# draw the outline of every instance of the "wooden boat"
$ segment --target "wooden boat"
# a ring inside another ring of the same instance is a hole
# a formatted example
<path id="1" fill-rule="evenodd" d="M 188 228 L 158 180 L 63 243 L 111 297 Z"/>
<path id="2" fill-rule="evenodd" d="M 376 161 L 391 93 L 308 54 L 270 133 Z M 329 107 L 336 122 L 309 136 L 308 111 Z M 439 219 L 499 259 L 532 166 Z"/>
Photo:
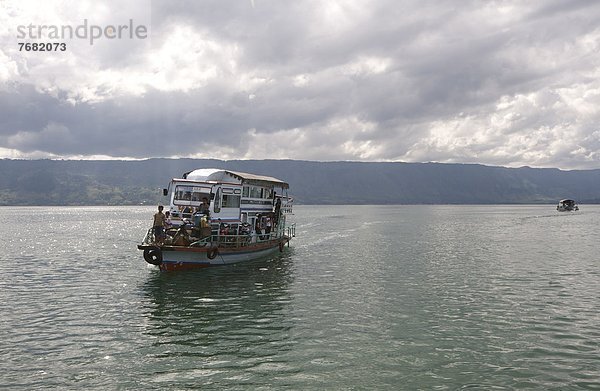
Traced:
<path id="1" fill-rule="evenodd" d="M 164 234 L 157 234 L 154 228 L 149 229 L 142 243 L 138 246 L 147 262 L 158 266 L 161 270 L 166 271 L 224 265 L 253 260 L 284 249 L 295 235 L 295 224 L 288 224 L 287 220 L 292 213 L 293 200 L 287 193 L 289 187 L 288 183 L 272 177 L 221 169 L 198 169 L 171 180 L 169 187 L 163 190 L 163 195 L 169 197 L 167 226 Z"/>

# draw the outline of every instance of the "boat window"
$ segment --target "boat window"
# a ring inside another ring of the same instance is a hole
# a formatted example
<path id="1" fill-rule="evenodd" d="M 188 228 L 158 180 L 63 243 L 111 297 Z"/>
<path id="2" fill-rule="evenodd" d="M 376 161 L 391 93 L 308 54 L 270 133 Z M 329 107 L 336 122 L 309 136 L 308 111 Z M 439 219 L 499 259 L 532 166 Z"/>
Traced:
<path id="1" fill-rule="evenodd" d="M 249 195 L 249 188 L 248 186 L 244 186 L 243 189 L 243 197 L 248 197 Z"/>
<path id="2" fill-rule="evenodd" d="M 239 208 L 240 206 L 240 198 L 242 198 L 238 195 L 228 195 L 224 194 L 223 197 L 222 207 L 225 208 Z"/>
<path id="3" fill-rule="evenodd" d="M 210 187 L 190 186 L 184 186 L 180 185 L 175 188 L 173 200 L 174 204 L 181 205 L 200 205 L 203 197 L 207 197 L 210 193 Z"/>
<path id="4" fill-rule="evenodd" d="M 257 192 L 258 194 L 258 188 L 254 186 L 252 186 L 251 188 L 250 186 L 250 190 L 249 197 L 252 198 L 256 198 L 258 197 Z"/>
<path id="5" fill-rule="evenodd" d="M 265 188 L 256 186 L 249 186 L 248 190 L 247 191 L 245 186 L 244 189 L 244 194 L 243 192 L 244 197 L 255 198 L 260 198 L 262 199 L 267 198 L 272 198 L 272 190 L 270 189 Z M 234 191 L 235 195 L 240 193 Z"/>

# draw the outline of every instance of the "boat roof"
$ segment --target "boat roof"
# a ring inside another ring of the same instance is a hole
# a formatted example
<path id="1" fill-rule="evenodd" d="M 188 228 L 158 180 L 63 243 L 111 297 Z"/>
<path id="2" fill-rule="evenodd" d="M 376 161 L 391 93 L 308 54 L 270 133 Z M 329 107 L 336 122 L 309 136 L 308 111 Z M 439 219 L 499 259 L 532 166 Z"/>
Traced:
<path id="1" fill-rule="evenodd" d="M 231 182 L 232 179 L 240 182 L 238 183 L 250 184 L 260 186 L 273 186 L 280 187 L 284 189 L 289 189 L 289 184 L 288 183 L 273 177 L 237 171 L 218 169 L 210 168 L 208 169 L 198 169 L 188 172 L 183 175 L 184 179 L 200 181 Z"/>
<path id="2" fill-rule="evenodd" d="M 574 203 L 575 201 L 571 199 L 563 199 L 558 202 L 562 203 Z"/>

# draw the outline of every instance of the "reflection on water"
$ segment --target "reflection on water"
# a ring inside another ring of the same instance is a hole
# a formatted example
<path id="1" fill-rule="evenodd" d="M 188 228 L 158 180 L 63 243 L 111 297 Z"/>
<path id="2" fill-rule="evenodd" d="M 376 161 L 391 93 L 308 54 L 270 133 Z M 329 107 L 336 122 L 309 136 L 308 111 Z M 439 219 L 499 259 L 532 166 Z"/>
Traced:
<path id="1" fill-rule="evenodd" d="M 174 378 L 181 380 L 193 373 L 201 372 L 204 378 L 222 385 L 229 380 L 220 378 L 219 374 L 232 370 L 239 371 L 236 382 L 249 381 L 258 382 L 257 373 L 266 376 L 274 370 L 280 374 L 292 369 L 290 363 L 281 360 L 281 354 L 291 349 L 290 331 L 293 326 L 287 315 L 290 302 L 289 286 L 293 280 L 290 271 L 290 254 L 251 262 L 247 264 L 173 273 L 151 273 L 141 287 L 146 298 L 144 309 L 145 333 L 152 340 L 153 352 L 146 362 L 151 366 L 161 366 L 165 371 L 156 375 L 153 381 L 167 385 Z M 180 362 L 175 368 L 168 369 L 173 360 Z"/>

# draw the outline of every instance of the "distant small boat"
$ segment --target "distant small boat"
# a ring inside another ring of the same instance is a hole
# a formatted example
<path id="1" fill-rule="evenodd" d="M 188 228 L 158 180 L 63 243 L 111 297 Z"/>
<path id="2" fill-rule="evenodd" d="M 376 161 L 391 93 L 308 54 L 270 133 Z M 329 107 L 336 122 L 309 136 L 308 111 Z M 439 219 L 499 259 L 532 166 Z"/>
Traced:
<path id="1" fill-rule="evenodd" d="M 571 199 L 562 199 L 564 200 L 560 200 L 557 206 L 557 210 L 561 212 L 569 211 L 578 211 L 579 209 L 575 201 Z"/>

